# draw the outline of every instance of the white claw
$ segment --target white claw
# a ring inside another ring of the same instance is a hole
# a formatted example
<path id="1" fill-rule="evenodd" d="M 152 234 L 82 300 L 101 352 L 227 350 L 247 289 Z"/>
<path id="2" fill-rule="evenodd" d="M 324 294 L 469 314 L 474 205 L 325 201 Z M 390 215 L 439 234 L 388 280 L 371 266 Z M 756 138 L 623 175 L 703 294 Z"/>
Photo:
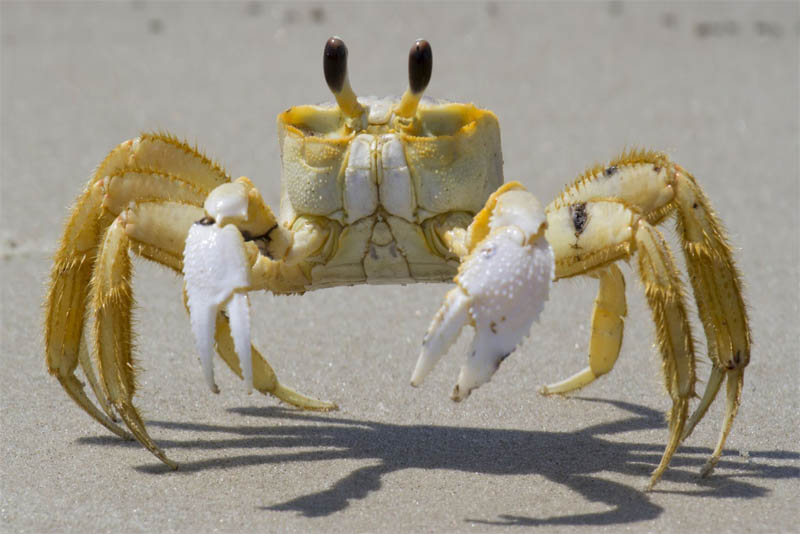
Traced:
<path id="1" fill-rule="evenodd" d="M 236 291 L 246 290 L 249 285 L 249 269 L 242 236 L 235 226 L 229 225 L 221 227 L 214 223 L 206 224 L 198 222 L 191 227 L 185 244 L 183 269 L 191 324 L 207 384 L 214 394 L 219 391 L 214 379 L 213 361 L 215 328 L 217 314 L 223 305 L 229 317 L 236 352 L 242 367 L 248 390 L 252 390 L 252 366 L 250 350 L 250 332 L 248 302 L 246 295 Z"/>
<path id="2" fill-rule="evenodd" d="M 246 294 L 240 293 L 234 293 L 226 307 L 230 322 L 235 351 L 239 359 L 243 375 L 243 379 L 245 383 L 248 394 L 252 393 L 253 383 L 252 358 L 251 354 L 250 333 L 249 304 L 249 300 Z"/>
<path id="3" fill-rule="evenodd" d="M 435 316 L 423 341 L 423 347 L 411 379 L 411 385 L 415 387 L 419 386 L 441 357 L 458 337 L 463 327 L 469 321 L 468 310 L 471 302 L 469 298 L 460 287 L 456 287 L 447 293 L 444 303 Z"/>
<path id="4" fill-rule="evenodd" d="M 544 222 L 544 216 L 537 200 L 524 190 L 510 190 L 500 196 L 490 218 L 489 235 L 477 244 L 461 265 L 456 279 L 457 287 L 450 291 L 427 332 L 412 380 L 412 385 L 419 385 L 424 377 L 457 338 L 463 326 L 469 322 L 475 327 L 475 335 L 469 356 L 462 367 L 451 397 L 456 402 L 468 397 L 472 390 L 489 381 L 501 363 L 518 345 L 529 332 L 533 321 L 537 320 L 547 300 L 554 270 L 554 259 L 552 250 L 540 231 Z"/>

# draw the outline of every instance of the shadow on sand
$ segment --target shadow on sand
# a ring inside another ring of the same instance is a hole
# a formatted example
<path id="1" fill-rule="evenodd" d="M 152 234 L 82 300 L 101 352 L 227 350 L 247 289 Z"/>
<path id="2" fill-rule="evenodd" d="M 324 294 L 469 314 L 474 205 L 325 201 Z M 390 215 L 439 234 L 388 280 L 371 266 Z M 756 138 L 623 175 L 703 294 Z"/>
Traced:
<path id="1" fill-rule="evenodd" d="M 244 466 L 320 461 L 336 459 L 360 459 L 378 461 L 377 465 L 358 468 L 328 488 L 264 508 L 273 511 L 295 511 L 307 517 L 327 516 L 347 508 L 350 501 L 364 498 L 381 487 L 382 476 L 403 469 L 442 469 L 494 475 L 541 475 L 576 492 L 588 501 L 603 503 L 610 509 L 602 512 L 544 518 L 504 515 L 493 521 L 468 518 L 464 521 L 492 525 L 610 525 L 650 520 L 660 515 L 662 508 L 651 502 L 647 494 L 637 488 L 602 478 L 604 471 L 639 477 L 643 488 L 663 451 L 662 445 L 607 441 L 599 436 L 664 427 L 663 415 L 658 411 L 625 402 L 591 399 L 582 400 L 612 405 L 631 415 L 620 420 L 592 426 L 572 432 L 546 432 L 422 425 L 397 425 L 350 419 L 298 411 L 281 407 L 239 408 L 230 411 L 241 415 L 281 420 L 282 425 L 249 426 L 213 425 L 151 421 L 149 425 L 178 430 L 232 434 L 238 437 L 209 440 L 159 440 L 166 449 L 181 448 L 225 451 L 221 457 L 192 462 L 182 462 L 178 474 L 214 469 L 233 469 Z M 749 452 L 747 457 L 728 449 L 711 478 L 699 479 L 697 473 L 711 452 L 708 447 L 680 447 L 663 479 L 669 481 L 691 483 L 693 490 L 679 492 L 697 496 L 752 499 L 765 496 L 770 491 L 746 480 L 800 478 L 800 468 L 789 464 L 774 465 L 775 461 L 786 460 L 793 463 L 800 459 L 800 453 L 780 451 Z M 110 437 L 95 437 L 78 440 L 95 445 L 140 446 Z M 159 463 L 136 467 L 142 473 L 165 473 L 169 469 Z M 229 456 L 232 449 L 252 450 L 248 454 Z M 298 448 L 305 451 L 280 453 L 281 449 Z M 294 419 L 298 425 L 286 425 Z"/>

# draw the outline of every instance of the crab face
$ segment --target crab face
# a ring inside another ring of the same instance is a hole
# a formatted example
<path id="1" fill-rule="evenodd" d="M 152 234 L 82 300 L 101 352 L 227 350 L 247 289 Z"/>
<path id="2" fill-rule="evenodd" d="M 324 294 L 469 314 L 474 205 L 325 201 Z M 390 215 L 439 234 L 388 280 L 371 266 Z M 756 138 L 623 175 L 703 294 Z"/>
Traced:
<path id="1" fill-rule="evenodd" d="M 296 232 L 308 225 L 326 231 L 329 237 L 319 244 L 318 263 L 311 271 L 312 286 L 317 287 L 338 283 L 381 282 L 403 280 L 445 280 L 452 278 L 458 263 L 440 239 L 440 233 L 454 226 L 465 228 L 490 196 L 503 182 L 499 125 L 495 114 L 472 105 L 421 99 L 431 67 L 430 45 L 418 40 L 409 57 L 410 88 L 402 98 L 355 98 L 346 76 L 346 50 L 340 39 L 329 40 L 325 54 L 326 77 L 338 103 L 326 106 L 296 106 L 278 116 L 278 129 L 282 160 L 281 223 Z"/>

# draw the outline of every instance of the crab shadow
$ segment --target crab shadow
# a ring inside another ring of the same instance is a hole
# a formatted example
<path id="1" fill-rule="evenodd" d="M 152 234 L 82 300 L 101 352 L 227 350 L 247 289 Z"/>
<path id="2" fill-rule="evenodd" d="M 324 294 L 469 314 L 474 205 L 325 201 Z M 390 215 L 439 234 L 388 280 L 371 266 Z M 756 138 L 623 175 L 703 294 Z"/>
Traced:
<path id="1" fill-rule="evenodd" d="M 309 463 L 339 459 L 379 461 L 374 465 L 359 468 L 327 488 L 261 509 L 273 511 L 294 511 L 306 517 L 327 516 L 348 508 L 350 501 L 362 499 L 380 489 L 384 475 L 404 469 L 451 470 L 492 475 L 539 475 L 570 488 L 588 501 L 606 504 L 610 508 L 602 512 L 543 518 L 503 514 L 496 520 L 465 518 L 467 522 L 489 525 L 606 525 L 638 522 L 656 518 L 663 511 L 641 489 L 603 478 L 603 473 L 618 473 L 634 477 L 644 484 L 663 453 L 662 445 L 612 441 L 599 437 L 633 431 L 665 427 L 662 414 L 656 410 L 625 402 L 596 399 L 581 399 L 590 402 L 602 402 L 627 412 L 628 416 L 613 422 L 595 425 L 572 432 L 549 432 L 425 425 L 397 425 L 303 412 L 282 407 L 236 408 L 229 411 L 243 416 L 281 420 L 281 425 L 250 426 L 216 425 L 152 421 L 148 425 L 177 430 L 232 435 L 236 437 L 211 440 L 158 440 L 167 450 L 177 448 L 226 451 L 224 456 L 181 463 L 178 474 L 293 462 Z M 800 478 L 800 468 L 790 465 L 773 465 L 779 460 L 798 461 L 800 454 L 784 451 L 751 452 L 745 457 L 734 451 L 726 451 L 712 476 L 703 480 L 696 475 L 711 452 L 710 448 L 682 446 L 662 480 L 690 484 L 693 489 L 677 493 L 698 496 L 751 499 L 766 496 L 770 491 L 744 479 L 769 479 Z M 113 438 L 95 437 L 78 440 L 95 445 L 139 446 Z M 142 472 L 155 474 L 170 471 L 158 462 L 137 467 Z M 253 453 L 229 456 L 231 449 L 249 450 Z M 280 452 L 301 447 L 300 452 Z"/>

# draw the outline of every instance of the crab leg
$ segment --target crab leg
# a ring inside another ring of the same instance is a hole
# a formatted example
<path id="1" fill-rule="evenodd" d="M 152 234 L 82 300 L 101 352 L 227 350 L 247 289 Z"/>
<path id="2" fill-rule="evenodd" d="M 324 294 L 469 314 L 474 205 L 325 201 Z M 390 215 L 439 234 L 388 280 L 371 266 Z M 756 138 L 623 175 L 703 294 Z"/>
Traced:
<path id="1" fill-rule="evenodd" d="M 553 247 L 556 258 L 556 274 L 560 277 L 575 276 L 592 272 L 638 253 L 638 270 L 654 320 L 658 345 L 661 353 L 666 387 L 673 403 L 669 416 L 670 439 L 659 464 L 652 474 L 649 487 L 653 487 L 665 470 L 679 444 L 688 413 L 688 400 L 694 395 L 695 377 L 695 358 L 685 304 L 682 282 L 667 244 L 656 228 L 643 219 L 624 202 L 607 200 L 599 200 L 562 206 L 548 212 L 547 238 Z M 624 289 L 621 274 L 614 274 L 610 280 L 618 279 L 606 287 L 615 296 L 608 309 L 615 309 L 620 322 L 617 338 L 613 317 L 608 329 L 612 334 L 605 345 L 607 360 L 599 367 L 609 371 L 618 352 L 622 334 L 621 318 L 624 313 Z M 601 279 L 601 292 L 597 300 L 604 300 L 606 288 Z M 596 314 L 593 318 L 593 334 L 598 318 Z M 590 356 L 590 370 L 593 370 L 593 356 Z M 570 384 L 573 388 L 580 387 L 576 382 Z M 590 353 L 594 349 L 594 334 Z M 605 344 L 600 337 L 599 346 Z"/>
<path id="2" fill-rule="evenodd" d="M 273 370 L 269 364 L 261 355 L 255 347 L 251 345 L 253 377 L 253 387 L 264 394 L 270 394 L 284 402 L 301 409 L 319 411 L 328 411 L 337 409 L 336 404 L 330 402 L 318 400 L 301 394 L 281 384 L 278 380 Z M 236 375 L 242 378 L 243 374 L 240 365 L 239 350 L 236 346 L 231 334 L 229 320 L 221 311 L 217 314 L 216 329 L 216 346 L 218 353 L 223 360 Z"/>
<path id="3" fill-rule="evenodd" d="M 46 305 L 45 328 L 45 341 L 46 359 L 49 372 L 55 375 L 71 398 L 98 422 L 120 437 L 131 439 L 130 435 L 112 421 L 113 414 L 107 403 L 101 402 L 103 412 L 88 398 L 80 381 L 75 377 L 74 372 L 80 362 L 88 376 L 94 376 L 90 366 L 86 366 L 86 358 L 80 358 L 84 320 L 84 313 L 88 299 L 89 288 L 99 230 L 100 196 L 91 187 L 78 200 L 65 230 L 59 250 L 56 255 Z"/>
<path id="4" fill-rule="evenodd" d="M 711 456 L 701 470 L 701 476 L 706 477 L 711 473 L 718 462 L 739 407 L 743 385 L 743 378 L 744 370 L 740 368 L 727 373 L 728 380 L 727 381 L 726 412 L 722 428 L 715 448 Z"/>
<path id="5" fill-rule="evenodd" d="M 668 415 L 670 434 L 670 439 L 659 464 L 652 474 L 648 489 L 652 488 L 666 469 L 680 442 L 687 416 L 689 398 L 694 395 L 695 375 L 695 358 L 685 306 L 683 285 L 666 242 L 658 231 L 645 221 L 639 221 L 635 236 L 638 253 L 639 274 L 644 283 L 646 296 L 652 310 L 657 339 L 662 355 L 666 387 L 673 401 L 673 406 Z"/>
<path id="6" fill-rule="evenodd" d="M 581 388 L 589 384 L 599 377 L 611 371 L 619 355 L 623 337 L 624 319 L 626 313 L 625 282 L 622 274 L 616 264 L 611 264 L 606 268 L 590 275 L 599 278 L 599 286 L 591 321 L 591 335 L 589 347 L 589 366 L 568 378 L 559 382 L 545 386 L 540 389 L 540 394 L 564 394 Z"/>
<path id="7" fill-rule="evenodd" d="M 107 396 L 138 441 L 163 462 L 174 469 L 178 466 L 167 457 L 148 435 L 143 422 L 132 402 L 135 392 L 134 363 L 131 356 L 131 321 L 130 312 L 133 301 L 131 285 L 131 264 L 128 252 L 129 243 L 124 226 L 123 214 L 108 228 L 98 255 L 97 266 L 92 277 L 93 307 L 95 319 L 94 334 L 103 386 Z"/>
<path id="8" fill-rule="evenodd" d="M 423 347 L 411 380 L 412 386 L 417 386 L 454 341 L 465 324 L 470 323 L 476 329 L 470 354 L 460 373 L 451 397 L 455 401 L 465 400 L 474 389 L 490 380 L 502 361 L 511 353 L 529 332 L 532 324 L 538 317 L 547 299 L 553 273 L 553 257 L 551 248 L 542 237 L 545 224 L 544 215 L 537 200 L 518 183 L 510 183 L 503 186 L 490 197 L 483 210 L 476 215 L 468 231 L 469 253 L 462 262 L 455 280 L 457 286 L 447 294 L 444 303 L 436 315 L 423 341 Z"/>
<path id="9" fill-rule="evenodd" d="M 709 474 L 718 460 L 739 406 L 743 382 L 744 368 L 749 362 L 751 341 L 747 315 L 742 296 L 740 276 L 733 263 L 731 249 L 721 225 L 704 194 L 690 174 L 676 166 L 677 184 L 676 202 L 679 210 L 678 230 L 681 237 L 699 313 L 708 341 L 708 352 L 714 366 L 701 402 L 693 414 L 684 432 L 684 439 L 689 436 L 714 399 L 724 378 L 728 379 L 726 413 L 717 447 L 702 472 L 704 476 Z"/>
<path id="10" fill-rule="evenodd" d="M 68 394 L 78 405 L 104 426 L 121 437 L 131 439 L 130 435 L 112 422 L 114 416 L 104 396 L 96 386 L 97 380 L 89 358 L 80 352 L 87 350 L 83 341 L 83 333 L 86 305 L 89 301 L 89 285 L 95 265 L 99 244 L 105 231 L 122 208 L 142 193 L 152 199 L 189 189 L 190 193 L 207 191 L 228 180 L 223 170 L 192 148 L 170 136 L 159 134 L 144 134 L 138 138 L 123 143 L 110 152 L 94 173 L 84 193 L 78 198 L 66 225 L 59 249 L 55 256 L 50 285 L 45 306 L 45 352 L 49 372 L 57 377 Z M 163 189 L 161 185 L 151 181 L 151 191 L 143 191 L 135 186 L 137 180 L 129 180 L 121 189 L 123 175 L 133 178 L 137 170 L 156 168 L 171 176 L 192 176 L 191 180 L 171 180 L 179 187 Z M 94 389 L 103 412 L 90 401 L 74 374 L 78 363 Z"/>

